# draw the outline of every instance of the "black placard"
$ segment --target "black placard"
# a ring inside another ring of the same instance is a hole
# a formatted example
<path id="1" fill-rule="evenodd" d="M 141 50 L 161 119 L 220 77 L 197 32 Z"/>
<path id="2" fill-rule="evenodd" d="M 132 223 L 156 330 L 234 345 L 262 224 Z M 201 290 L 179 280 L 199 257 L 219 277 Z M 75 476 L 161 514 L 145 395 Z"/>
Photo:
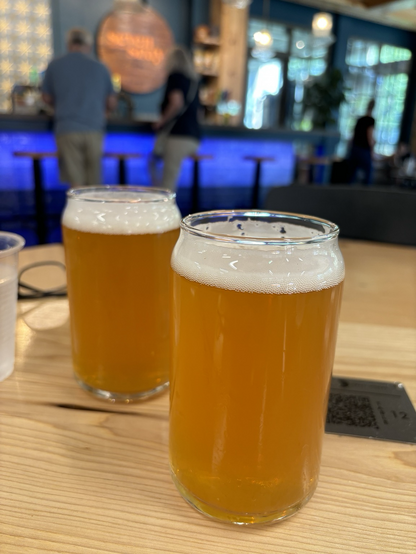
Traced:
<path id="1" fill-rule="evenodd" d="M 385 440 L 409 443 L 416 443 L 416 412 L 410 400 L 404 387 L 401 383 L 395 383 L 336 377 L 332 377 L 331 389 L 326 424 L 326 432 L 330 433 Z"/>

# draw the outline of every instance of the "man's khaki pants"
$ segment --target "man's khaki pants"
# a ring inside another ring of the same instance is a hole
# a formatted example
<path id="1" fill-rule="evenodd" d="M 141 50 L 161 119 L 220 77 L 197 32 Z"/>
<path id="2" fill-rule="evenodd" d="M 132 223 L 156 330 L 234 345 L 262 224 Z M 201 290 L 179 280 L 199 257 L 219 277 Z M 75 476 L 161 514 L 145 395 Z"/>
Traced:
<path id="1" fill-rule="evenodd" d="M 73 132 L 56 135 L 56 139 L 58 151 L 60 174 L 60 180 L 65 183 L 69 183 L 72 187 L 76 187 L 88 185 L 98 185 L 102 184 L 101 169 L 103 149 L 103 133 L 99 132 Z"/>

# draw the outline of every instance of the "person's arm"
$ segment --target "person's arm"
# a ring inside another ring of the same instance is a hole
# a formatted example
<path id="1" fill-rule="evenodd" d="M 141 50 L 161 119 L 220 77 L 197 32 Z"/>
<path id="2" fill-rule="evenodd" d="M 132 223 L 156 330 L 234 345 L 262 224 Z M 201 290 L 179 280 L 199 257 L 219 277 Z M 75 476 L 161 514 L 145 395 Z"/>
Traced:
<path id="1" fill-rule="evenodd" d="M 42 95 L 42 99 L 47 105 L 54 106 L 54 98 L 53 83 L 51 66 L 49 65 L 46 71 L 44 79 L 41 86 Z"/>
<path id="2" fill-rule="evenodd" d="M 47 104 L 48 105 L 53 106 L 54 104 L 54 97 L 51 95 L 44 92 L 42 94 L 42 98 L 43 102 Z"/>
<path id="3" fill-rule="evenodd" d="M 106 89 L 105 109 L 107 113 L 110 113 L 116 109 L 118 100 L 114 88 L 110 72 L 106 66 L 103 66 L 105 71 Z"/>
<path id="4" fill-rule="evenodd" d="M 367 128 L 367 137 L 368 143 L 370 146 L 371 150 L 373 150 L 374 144 L 375 146 L 374 131 L 374 126 L 371 126 Z"/>
<path id="5" fill-rule="evenodd" d="M 174 118 L 178 114 L 180 113 L 183 108 L 185 104 L 184 94 L 183 94 L 182 90 L 177 89 L 171 91 L 168 96 L 167 100 L 168 100 L 167 104 L 161 115 L 160 119 L 154 124 L 154 129 L 159 129 Z"/>
<path id="6" fill-rule="evenodd" d="M 115 93 L 114 93 L 107 97 L 106 102 L 106 110 L 107 112 L 111 112 L 115 110 L 117 106 L 117 97 Z"/>

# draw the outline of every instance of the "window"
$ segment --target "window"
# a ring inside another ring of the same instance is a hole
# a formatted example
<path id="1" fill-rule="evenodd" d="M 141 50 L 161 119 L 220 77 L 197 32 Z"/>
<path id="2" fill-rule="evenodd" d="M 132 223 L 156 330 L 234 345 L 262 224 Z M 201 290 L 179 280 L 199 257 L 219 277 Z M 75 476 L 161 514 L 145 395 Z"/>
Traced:
<path id="1" fill-rule="evenodd" d="M 328 39 L 314 37 L 310 31 L 298 28 L 291 28 L 280 24 L 254 19 L 249 21 L 248 32 L 249 53 L 248 57 L 246 102 L 244 122 L 247 127 L 256 129 L 260 128 L 280 126 L 308 130 L 312 124 L 304 117 L 303 101 L 305 86 L 325 72 L 327 67 L 330 44 Z M 254 39 L 254 34 L 265 29 L 270 33 L 272 40 L 270 47 L 259 48 Z"/>
<path id="2" fill-rule="evenodd" d="M 293 29 L 292 33 L 291 50 L 289 59 L 287 79 L 288 81 L 288 105 L 289 121 L 286 123 L 292 128 L 298 130 L 310 130 L 312 126 L 310 118 L 308 118 L 308 114 L 304 114 L 303 101 L 305 86 L 309 85 L 313 80 L 325 73 L 329 61 L 327 61 L 329 49 L 328 39 L 319 37 L 314 37 L 312 33 L 298 29 Z"/>
<path id="3" fill-rule="evenodd" d="M 338 154 L 344 157 L 347 153 L 349 140 L 352 136 L 357 118 L 365 114 L 368 103 L 373 97 L 376 101 L 374 116 L 376 123 L 374 136 L 376 141 L 375 150 L 378 154 L 389 155 L 393 153 L 398 142 L 407 87 L 411 56 L 411 52 L 406 49 L 384 44 L 384 45 L 359 39 L 349 39 L 347 47 L 346 61 L 348 68 L 346 79 L 346 102 L 340 107 L 339 127 L 341 135 L 341 139 L 338 149 Z"/>

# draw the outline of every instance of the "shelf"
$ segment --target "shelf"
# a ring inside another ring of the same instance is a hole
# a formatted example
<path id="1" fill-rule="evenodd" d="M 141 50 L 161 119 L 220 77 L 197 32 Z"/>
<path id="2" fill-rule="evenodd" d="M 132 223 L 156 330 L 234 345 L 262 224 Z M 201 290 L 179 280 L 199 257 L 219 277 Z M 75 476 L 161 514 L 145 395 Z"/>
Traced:
<path id="1" fill-rule="evenodd" d="M 207 38 L 209 39 L 201 40 L 194 40 L 194 44 L 200 46 L 214 46 L 219 47 L 221 44 L 219 38 Z"/>
<path id="2" fill-rule="evenodd" d="M 211 77 L 219 77 L 219 73 L 206 71 L 197 71 L 198 74 L 202 76 Z"/>

